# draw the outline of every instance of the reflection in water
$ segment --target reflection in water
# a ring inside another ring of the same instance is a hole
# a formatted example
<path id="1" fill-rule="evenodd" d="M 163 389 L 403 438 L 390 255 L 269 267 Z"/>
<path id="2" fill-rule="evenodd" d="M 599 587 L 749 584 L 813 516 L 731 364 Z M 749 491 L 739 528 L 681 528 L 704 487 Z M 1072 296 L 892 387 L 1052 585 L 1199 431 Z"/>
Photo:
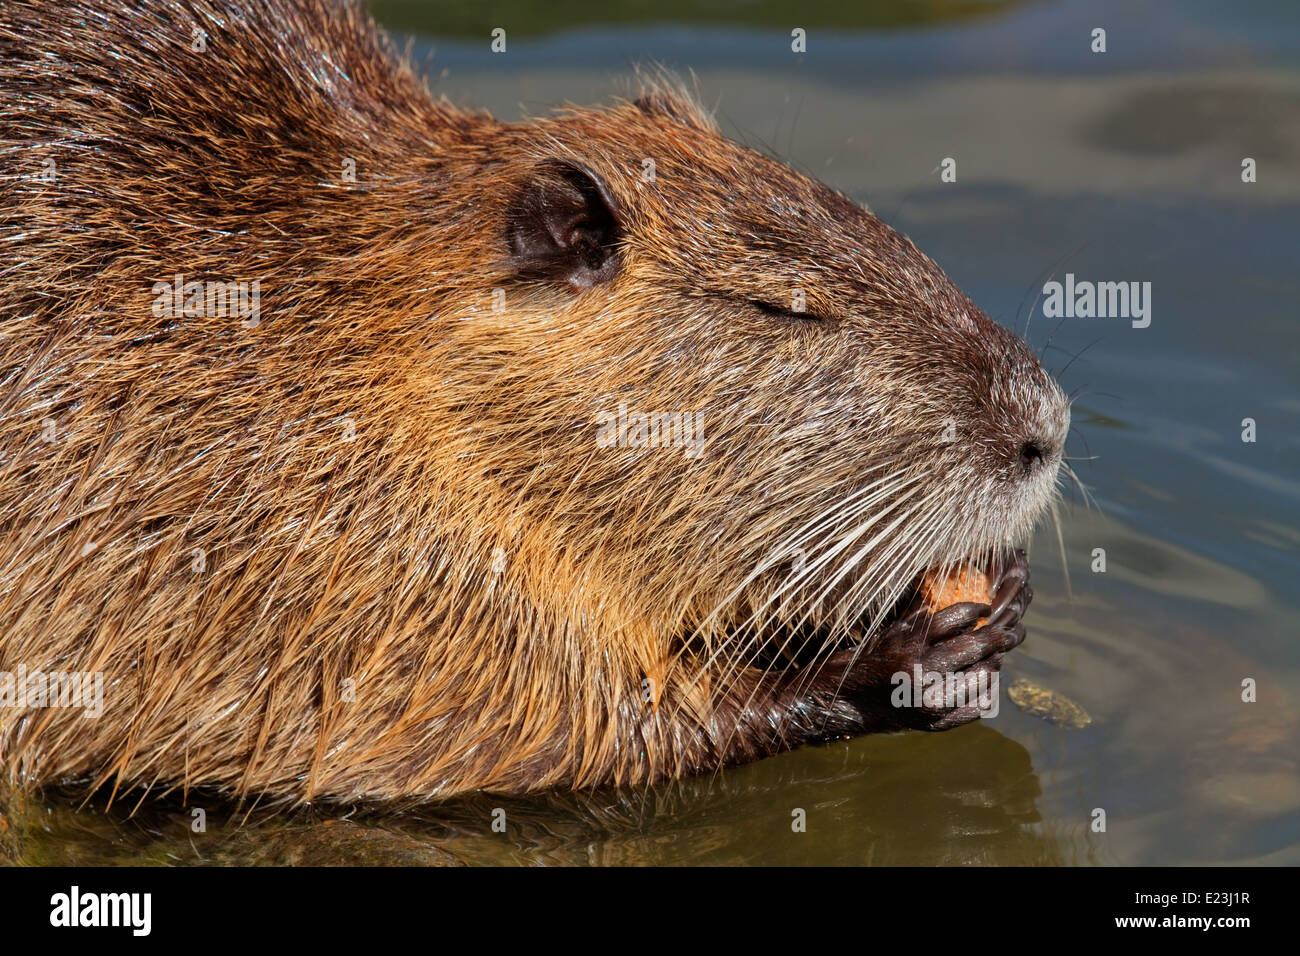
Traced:
<path id="1" fill-rule="evenodd" d="M 1026 825 L 1039 820 L 1034 804 L 1039 791 L 1026 749 L 983 726 L 947 738 L 889 737 L 809 749 L 792 758 L 776 758 L 718 776 L 692 779 L 639 794 L 556 795 L 539 802 L 477 800 L 455 811 L 464 815 L 457 827 L 466 853 L 503 862 L 535 861 L 608 864 L 856 863 L 1034 862 L 1054 860 L 1053 847 Z M 502 806 L 512 824 L 509 841 L 497 840 L 485 831 L 492 807 Z M 793 832 L 794 812 L 802 809 L 806 818 L 806 832 Z"/>
<path id="2" fill-rule="evenodd" d="M 234 809 L 193 796 L 190 805 L 208 807 L 208 833 L 191 832 L 191 813 L 177 802 L 145 802 L 133 817 L 125 800 L 107 814 L 100 799 L 78 813 L 56 799 L 31 805 L 10 815 L 10 852 L 23 862 L 92 864 L 137 861 L 203 864 L 364 864 L 543 863 L 560 864 L 779 863 L 871 864 L 897 863 L 1058 863 L 1064 856 L 1051 839 L 1031 826 L 1040 819 L 1034 803 L 1041 791 L 1027 749 L 986 726 L 976 725 L 945 735 L 880 737 L 810 749 L 712 777 L 697 778 L 635 792 L 552 793 L 529 799 L 482 796 L 398 814 L 358 815 L 342 820 L 308 812 L 277 817 L 253 810 L 246 820 Z M 795 809 L 806 812 L 806 833 L 791 829 Z M 492 832 L 496 811 L 505 810 L 506 832 Z"/>

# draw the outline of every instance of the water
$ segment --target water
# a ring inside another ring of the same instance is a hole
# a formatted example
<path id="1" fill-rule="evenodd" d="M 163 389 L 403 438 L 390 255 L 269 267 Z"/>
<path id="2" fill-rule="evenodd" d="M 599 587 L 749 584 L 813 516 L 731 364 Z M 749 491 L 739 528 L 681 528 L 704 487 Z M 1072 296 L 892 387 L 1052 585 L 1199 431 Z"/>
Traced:
<path id="1" fill-rule="evenodd" d="M 863 202 L 914 239 L 990 314 L 1026 335 L 1076 398 L 1069 453 L 1096 506 L 1074 499 L 1061 518 L 1070 595 L 1051 528 L 1032 542 L 1035 588 L 1027 642 L 1006 661 L 1004 679 L 1027 678 L 1077 702 L 1094 717 L 1084 730 L 1052 725 L 1005 702 L 998 718 L 944 734 L 871 737 L 791 753 L 746 767 L 637 794 L 555 794 L 528 800 L 481 799 L 394 816 L 250 813 L 213 807 L 205 836 L 190 834 L 190 811 L 173 802 L 80 806 L 54 794 L 32 805 L 12 802 L 0 845 L 27 862 L 1065 863 L 1070 864 L 1300 863 L 1300 659 L 1295 582 L 1300 571 L 1300 403 L 1295 303 L 1300 300 L 1300 14 L 1289 2 L 947 4 L 958 16 L 928 19 L 941 5 L 872 5 L 869 13 L 815 14 L 793 25 L 771 4 L 738 5 L 709 17 L 688 4 L 612 4 L 598 23 L 499 5 L 484 13 L 460 4 L 453 18 L 411 3 L 377 3 L 385 20 L 416 36 L 415 53 L 440 93 L 510 120 L 566 100 L 587 104 L 630 92 L 630 66 L 655 61 L 689 73 L 729 135 L 773 153 Z M 1142 330 L 1121 319 L 1045 319 L 1036 292 L 1069 271 L 1079 279 L 1150 281 L 1153 321 Z M 789 28 L 809 29 L 808 55 L 789 53 Z M 957 183 L 942 184 L 935 169 L 946 156 L 957 160 Z M 488 52 L 491 27 L 508 29 L 508 53 Z M 508 834 L 487 829 L 493 807 L 507 809 Z M 1105 27 L 1109 53 L 1089 52 L 1091 29 Z M 1258 182 L 1242 184 L 1241 159 L 1257 160 Z M 1245 678 L 1257 682 L 1258 703 L 1241 702 Z M 807 811 L 807 833 L 791 832 L 794 809 Z M 1243 418 L 1256 421 L 1257 441 L 1242 442 Z M 1106 550 L 1106 573 L 1090 570 L 1096 548 Z M 1106 832 L 1092 831 L 1096 810 L 1105 810 Z"/>

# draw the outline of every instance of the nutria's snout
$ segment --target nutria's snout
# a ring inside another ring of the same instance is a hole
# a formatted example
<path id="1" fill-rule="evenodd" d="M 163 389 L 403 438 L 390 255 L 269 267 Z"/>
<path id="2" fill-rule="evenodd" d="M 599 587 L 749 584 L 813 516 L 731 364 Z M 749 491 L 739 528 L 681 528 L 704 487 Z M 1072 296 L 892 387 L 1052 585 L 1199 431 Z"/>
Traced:
<path id="1" fill-rule="evenodd" d="M 1033 475 L 1044 469 L 1051 469 L 1061 462 L 1070 424 L 1070 401 L 1054 378 L 1047 372 L 1029 347 L 1019 337 L 1015 337 L 1015 347 L 1021 358 L 1021 374 L 1024 380 L 1023 395 L 1017 410 L 1023 419 L 1023 441 L 1018 450 L 1020 463 L 1027 475 Z"/>
<path id="2" fill-rule="evenodd" d="M 1068 399 L 1054 379 L 1042 367 L 1031 354 L 1027 360 L 1032 363 L 1025 371 L 1027 397 L 1011 412 L 1021 419 L 1021 427 L 1016 433 L 1019 440 L 1013 440 L 1010 449 L 1021 474 L 1027 479 L 1055 478 L 1063 458 L 1065 445 L 1070 423 L 1070 408 Z"/>
<path id="3" fill-rule="evenodd" d="M 1070 402 L 1053 377 L 1048 374 L 1026 346 L 1017 339 L 1017 346 L 1026 356 L 1024 396 L 1012 410 L 1012 415 L 1020 420 L 1020 427 L 1013 431 L 1013 438 L 1008 449 L 1013 471 L 1022 481 L 1042 490 L 1040 496 L 1043 504 L 1056 483 L 1064 460 L 1064 449 L 1070 425 Z"/>
<path id="4" fill-rule="evenodd" d="M 1070 417 L 1069 404 L 1062 399 L 1053 403 L 1049 413 L 1027 422 L 1026 431 L 1027 437 L 1018 448 L 1018 461 L 1025 476 L 1029 478 L 1037 477 L 1045 472 L 1055 475 L 1062 460 L 1066 435 L 1068 431 Z"/>

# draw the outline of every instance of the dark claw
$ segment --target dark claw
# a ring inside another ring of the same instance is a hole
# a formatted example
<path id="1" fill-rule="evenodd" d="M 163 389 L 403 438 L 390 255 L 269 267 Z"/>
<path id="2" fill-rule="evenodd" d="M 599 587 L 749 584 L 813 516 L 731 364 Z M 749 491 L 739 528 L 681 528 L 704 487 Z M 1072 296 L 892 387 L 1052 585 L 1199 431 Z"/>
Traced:
<path id="1" fill-rule="evenodd" d="M 937 641 L 968 629 L 981 617 L 987 617 L 991 612 L 990 605 L 973 603 L 958 603 L 936 612 L 930 619 L 927 631 L 931 641 Z"/>

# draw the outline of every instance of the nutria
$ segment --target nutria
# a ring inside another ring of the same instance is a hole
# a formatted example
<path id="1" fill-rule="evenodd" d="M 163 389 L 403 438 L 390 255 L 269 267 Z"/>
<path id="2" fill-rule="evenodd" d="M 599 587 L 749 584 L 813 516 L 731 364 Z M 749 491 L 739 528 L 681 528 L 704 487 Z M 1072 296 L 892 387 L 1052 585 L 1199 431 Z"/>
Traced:
<path id="1" fill-rule="evenodd" d="M 926 255 L 858 204 L 770 158 L 728 141 L 688 94 L 661 80 L 633 101 L 508 124 L 437 101 L 358 7 L 305 0 L 53 0 L 5 6 L 0 16 L 4 279 L 0 318 L 0 671 L 100 674 L 102 715 L 13 693 L 0 712 L 0 759 L 17 784 L 188 788 L 299 801 L 432 798 L 463 791 L 632 784 L 721 767 L 815 741 L 874 731 L 955 726 L 979 716 L 974 703 L 896 708 L 891 675 L 922 669 L 990 675 L 1025 634 L 1020 618 L 1030 596 L 1023 553 L 1012 550 L 1054 496 L 1069 404 L 1024 343 L 975 307 Z M 971 563 L 990 574 L 992 594 L 931 614 L 916 593 L 921 573 Z"/>

